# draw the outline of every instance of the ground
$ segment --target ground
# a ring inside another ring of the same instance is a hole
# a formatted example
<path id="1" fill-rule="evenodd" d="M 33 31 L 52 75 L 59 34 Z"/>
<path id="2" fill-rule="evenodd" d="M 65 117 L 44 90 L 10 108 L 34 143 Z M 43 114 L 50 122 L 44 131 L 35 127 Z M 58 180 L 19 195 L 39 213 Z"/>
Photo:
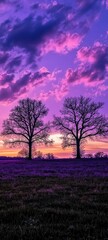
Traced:
<path id="1" fill-rule="evenodd" d="M 30 161 L 22 159 L 23 160 L 14 159 L 10 160 L 4 159 L 0 161 L 0 239 L 7 240 L 53 240 L 108 240 L 108 160 L 89 159 L 79 160 L 57 160 L 49 161 L 43 160 L 38 161 L 34 160 Z"/>

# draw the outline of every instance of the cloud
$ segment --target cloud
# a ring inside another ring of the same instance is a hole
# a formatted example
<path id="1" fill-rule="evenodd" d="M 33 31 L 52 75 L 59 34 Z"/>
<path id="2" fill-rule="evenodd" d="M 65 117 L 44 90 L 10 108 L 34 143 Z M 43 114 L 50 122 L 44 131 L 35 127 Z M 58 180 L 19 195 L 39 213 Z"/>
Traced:
<path id="1" fill-rule="evenodd" d="M 5 5 L 9 3 L 8 0 L 0 0 L 0 2 L 1 8 L 4 4 Z"/>
<path id="2" fill-rule="evenodd" d="M 18 19 L 14 21 L 10 22 L 10 20 L 6 20 L 2 23 L 0 28 L 1 44 L 0 48 L 4 51 L 8 51 L 12 54 L 13 50 L 14 52 L 15 50 L 18 55 L 19 51 L 23 54 L 25 54 L 26 64 L 31 65 L 31 63 L 35 62 L 36 63 L 39 58 L 44 54 L 48 53 L 48 51 L 50 51 L 54 50 L 54 38 L 56 41 L 56 46 L 55 51 L 59 52 L 61 48 L 61 53 L 63 53 L 62 49 L 64 49 L 68 52 L 69 51 L 75 47 L 76 48 L 80 42 L 80 36 L 76 33 L 71 34 L 68 30 L 68 26 L 70 22 L 68 18 L 68 14 L 70 13 L 71 9 L 71 7 L 67 7 L 64 3 L 64 5 L 58 4 L 56 6 L 52 4 L 50 4 L 43 16 L 43 12 L 41 11 L 42 7 L 40 9 L 40 15 L 33 13 Z M 50 45 L 50 49 L 46 48 L 48 41 Z M 45 50 L 43 52 L 43 45 L 45 46 Z M 60 42 L 62 39 L 63 43 L 61 44 Z M 66 44 L 68 44 L 67 48 L 66 49 Z M 19 66 L 22 63 L 20 62 Z M 14 62 L 14 58 L 13 61 L 11 62 Z M 51 45 L 52 44 L 52 48 Z"/>
<path id="3" fill-rule="evenodd" d="M 108 10 L 108 0 L 106 0 L 106 7 Z"/>
<path id="4" fill-rule="evenodd" d="M 80 44 L 82 40 L 83 37 L 77 33 L 72 34 L 68 33 L 64 33 L 64 35 L 62 32 L 62 34 L 55 38 L 51 39 L 45 44 L 43 46 L 42 51 L 43 55 L 49 52 L 53 51 L 57 53 L 67 54 L 69 52 L 73 49 L 77 48 Z"/>
<path id="5" fill-rule="evenodd" d="M 14 76 L 15 75 L 8 75 L 4 76 L 4 77 L 1 81 L 1 86 L 3 85 L 7 85 L 5 87 L 1 87 L 0 91 L 0 101 L 4 101 L 4 102 L 8 101 L 9 102 L 16 99 L 21 96 L 24 95 L 35 86 L 42 85 L 42 84 L 46 84 L 48 81 L 55 80 L 56 71 L 51 73 L 44 67 L 42 68 L 40 68 L 39 71 L 35 72 L 36 73 L 27 72 L 23 73 L 23 74 L 19 79 L 15 79 Z"/>
<path id="6" fill-rule="evenodd" d="M 104 6 L 105 4 L 105 6 L 108 10 L 108 0 L 103 0 L 102 2 Z"/>
<path id="7" fill-rule="evenodd" d="M 107 45 L 102 44 L 99 42 L 95 42 L 93 46 L 89 47 L 84 47 L 80 48 L 77 52 L 77 61 L 78 67 L 74 69 L 70 68 L 66 71 L 65 76 L 60 82 L 60 83 L 52 86 L 54 87 L 47 92 L 41 92 L 39 96 L 39 99 L 46 101 L 47 100 L 51 97 L 54 97 L 59 101 L 66 96 L 69 92 L 70 84 L 75 85 L 83 84 L 83 85 L 95 88 L 95 94 L 98 95 L 102 93 L 100 92 L 106 91 L 108 88 L 107 83 L 106 85 L 108 78 L 108 49 Z"/>
<path id="8" fill-rule="evenodd" d="M 104 74 L 105 75 L 108 69 L 107 70 L 108 64 L 108 46 L 100 43 L 98 42 L 96 42 L 93 47 L 84 47 L 79 50 L 77 54 L 77 58 L 82 62 L 90 63 L 91 65 L 92 71 L 93 69 L 95 70 L 101 73 L 100 74 L 101 76 L 103 71 L 103 78 L 105 77 Z"/>
<path id="9" fill-rule="evenodd" d="M 80 33 L 84 34 L 85 36 L 87 33 L 91 28 L 94 22 L 94 21 L 98 20 L 99 17 L 101 12 L 102 6 L 102 1 L 97 0 L 93 1 L 95 0 L 78 0 L 76 1 L 77 5 L 77 10 L 75 15 L 74 20 L 76 23 L 76 27 Z"/>
<path id="10" fill-rule="evenodd" d="M 91 11 L 93 15 L 93 12 L 97 12 L 100 8 L 101 4 L 101 2 L 97 0 L 93 1 L 95 0 L 87 0 L 89 1 L 83 0 L 77 0 L 77 2 L 79 7 L 79 11 L 80 15 L 84 15 L 88 13 L 89 14 L 91 14 Z"/>
<path id="11" fill-rule="evenodd" d="M 62 101 L 60 100 L 65 97 L 68 93 L 69 89 L 67 82 L 63 79 L 62 79 L 60 83 L 55 85 L 53 85 L 53 88 L 47 92 L 41 92 L 39 95 L 39 99 L 42 100 L 46 101 L 47 100 L 51 97 L 56 97 L 54 98 L 58 101 Z"/>
<path id="12" fill-rule="evenodd" d="M 5 4 L 6 13 L 3 9 L 1 20 L 0 31 L 0 64 L 2 75 L 0 81 L 0 101 L 15 99 L 33 88 L 41 84 L 42 85 L 50 80 L 55 78 L 55 73 L 51 73 L 46 69 L 38 69 L 39 62 L 44 56 L 53 51 L 58 54 L 66 54 L 79 47 L 87 32 L 90 28 L 92 23 L 97 17 L 101 5 L 100 1 L 87 0 L 77 0 L 76 2 L 68 4 L 66 2 L 62 3 L 55 1 L 36 2 L 32 0 L 27 2 L 24 0 L 20 1 L 16 0 L 2 0 L 0 3 Z M 106 56 L 100 53 L 96 61 L 96 55 L 90 54 L 92 50 L 87 48 L 78 52 L 77 57 L 79 67 L 74 70 L 67 70 L 65 78 L 66 78 L 65 85 L 63 82 L 55 86 L 49 93 L 50 96 L 55 96 L 58 100 L 67 93 L 67 88 L 66 81 L 69 83 L 77 83 L 85 80 L 87 83 L 102 80 L 106 75 Z M 44 95 L 47 99 L 48 94 Z M 86 68 L 83 67 L 86 62 Z M 81 53 L 85 51 L 85 54 Z"/>
<path id="13" fill-rule="evenodd" d="M 0 0 L 0 4 L 5 3 L 7 1 L 5 0 Z"/>
<path id="14" fill-rule="evenodd" d="M 6 52 L 0 52 L 0 65 L 5 64 L 9 57 L 9 54 Z"/>
<path id="15" fill-rule="evenodd" d="M 4 48 L 8 49 L 12 49 L 14 47 L 22 48 L 23 49 L 30 53 L 35 51 L 35 53 L 38 52 L 38 47 L 49 38 L 53 37 L 62 27 L 67 21 L 63 19 L 66 14 L 64 11 L 64 13 L 60 11 L 59 14 L 56 12 L 53 17 L 49 15 L 47 18 L 40 15 L 41 16 L 30 15 L 17 23 L 16 23 L 8 33 L 8 34 L 4 43 Z M 51 13 L 47 11 L 47 14 Z M 63 8 L 66 10 L 66 7 Z M 53 13 L 53 11 L 51 8 L 50 11 L 52 10 Z"/>
<path id="16" fill-rule="evenodd" d="M 31 9 L 36 10 L 39 8 L 39 3 L 36 3 L 32 5 L 31 8 Z"/>
<path id="17" fill-rule="evenodd" d="M 52 34 L 56 26 L 57 22 L 57 20 L 51 20 L 44 24 L 43 24 L 41 19 L 35 19 L 34 21 L 33 17 L 29 16 L 29 17 L 25 19 L 18 24 L 16 24 L 10 32 L 7 38 L 4 46 L 8 49 L 10 48 L 17 47 L 24 49 L 25 49 L 29 52 L 36 50 L 36 46 L 40 44 L 48 34 Z"/>
<path id="18" fill-rule="evenodd" d="M 84 47 L 80 49 L 77 53 L 77 60 L 80 61 L 78 68 L 73 70 L 74 69 L 68 69 L 66 73 L 66 79 L 68 83 L 78 84 L 82 83 L 86 85 L 90 85 L 92 86 L 103 84 L 108 78 L 108 47 L 105 45 L 98 42 L 94 44 L 93 47 Z"/>
<path id="19" fill-rule="evenodd" d="M 41 92 L 39 96 L 39 99 L 46 101 L 47 100 L 51 97 L 55 97 L 57 101 L 59 101 L 63 98 L 69 93 L 70 85 L 70 84 L 75 85 L 83 84 L 83 85 L 95 88 L 95 90 L 94 94 L 96 95 L 100 95 L 102 91 L 107 91 L 108 87 L 106 84 L 106 80 L 108 80 L 108 47 L 105 45 L 98 42 L 97 42 L 91 47 L 84 47 L 77 51 L 77 61 L 79 64 L 77 68 L 75 69 L 70 68 L 66 70 L 65 76 L 61 81 L 59 84 L 53 85 L 53 88 L 47 92 Z"/>
<path id="20" fill-rule="evenodd" d="M 67 53 L 73 49 L 79 46 L 84 35 L 85 35 L 85 31 L 81 36 L 77 31 L 81 30 L 86 31 L 89 29 L 88 22 L 86 16 L 86 20 L 79 20 L 78 14 L 86 11 L 95 9 L 97 5 L 97 0 L 96 0 L 94 4 L 93 0 L 83 1 L 78 0 L 78 8 L 77 12 L 73 7 L 72 9 L 72 4 L 68 5 L 60 3 L 56 1 L 51 1 L 51 3 L 41 3 L 37 2 L 36 4 L 32 4 L 30 9 L 34 7 L 40 9 L 40 12 L 30 12 L 27 7 L 27 13 L 25 13 L 24 8 L 26 9 L 25 3 L 26 2 L 22 1 L 22 6 L 21 12 L 23 13 L 21 17 L 15 18 L 14 21 L 7 18 L 1 25 L 0 30 L 0 36 L 2 36 L 1 47 L 4 51 L 8 51 L 12 52 L 15 49 L 17 53 L 20 49 L 24 53 L 26 53 L 26 64 L 29 64 L 34 61 L 36 62 L 38 58 L 44 54 L 48 53 L 50 51 L 55 51 L 58 53 Z M 17 5 L 18 1 L 16 0 L 13 2 Z M 27 6 L 31 5 L 27 3 Z M 11 4 L 13 3 L 9 1 Z"/>
<path id="21" fill-rule="evenodd" d="M 18 57 L 13 57 L 7 64 L 5 68 L 7 71 L 8 72 L 10 73 L 15 71 L 17 67 L 18 68 L 21 64 L 22 60 L 22 56 L 16 56 Z"/>
<path id="22" fill-rule="evenodd" d="M 1 87 L 2 86 L 6 85 L 10 85 L 14 79 L 14 74 L 8 74 L 4 73 L 1 77 L 0 82 Z"/>
<path id="23" fill-rule="evenodd" d="M 71 5 L 62 4 L 58 3 L 55 1 L 51 2 L 53 3 L 47 4 L 41 4 L 37 3 L 35 7 L 40 7 L 40 15 L 33 13 L 26 16 L 15 21 L 10 23 L 10 21 L 8 22 L 5 21 L 2 23 L 1 34 L 3 36 L 1 45 L 2 49 L 6 50 L 11 51 L 15 48 L 17 52 L 19 48 L 20 49 L 25 52 L 31 56 L 30 59 L 32 58 L 32 61 L 42 54 L 43 46 L 44 45 L 45 45 L 45 49 L 44 53 L 54 50 L 54 46 L 55 47 L 55 51 L 63 53 L 66 52 L 70 51 L 78 46 L 81 41 L 82 37 L 77 32 L 76 33 L 74 28 L 76 27 L 76 21 L 74 18 L 74 12 Z M 49 41 L 49 43 L 50 47 L 46 49 L 46 46 Z M 54 43 L 54 39 L 56 42 L 56 48 L 54 44 Z M 70 25 L 71 27 L 71 32 L 70 29 Z M 43 10 L 42 6 L 44 6 Z M 43 15 L 43 11 L 44 9 L 44 13 Z"/>

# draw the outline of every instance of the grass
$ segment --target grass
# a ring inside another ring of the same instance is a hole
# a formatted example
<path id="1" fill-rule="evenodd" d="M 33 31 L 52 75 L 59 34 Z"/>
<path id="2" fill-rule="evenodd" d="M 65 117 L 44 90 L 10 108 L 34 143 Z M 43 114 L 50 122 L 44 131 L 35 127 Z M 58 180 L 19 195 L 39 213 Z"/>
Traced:
<path id="1" fill-rule="evenodd" d="M 65 177 L 63 178 L 55 176 L 29 176 L 20 177 L 20 176 L 13 179 L 1 179 L 0 184 L 0 239 L 3 240 L 73 240 L 108 240 L 108 177 Z"/>

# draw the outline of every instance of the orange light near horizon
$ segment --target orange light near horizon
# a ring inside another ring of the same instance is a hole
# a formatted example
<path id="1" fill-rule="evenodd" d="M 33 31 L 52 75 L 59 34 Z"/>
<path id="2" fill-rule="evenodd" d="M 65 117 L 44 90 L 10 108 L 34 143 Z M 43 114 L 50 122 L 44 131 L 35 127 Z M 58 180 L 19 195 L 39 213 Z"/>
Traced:
<path id="1" fill-rule="evenodd" d="M 64 158 L 72 156 L 73 151 L 71 147 L 65 148 L 67 149 L 62 149 L 61 145 L 62 141 L 61 139 L 60 139 L 62 135 L 57 133 L 50 135 L 50 139 L 52 139 L 54 140 L 54 144 L 50 146 L 41 145 L 37 146 L 37 151 L 41 151 L 43 154 L 52 153 L 53 153 L 55 157 L 61 158 L 64 157 Z M 92 154 L 99 151 L 104 151 L 102 152 L 108 153 L 108 143 L 106 142 L 95 141 L 91 141 L 89 140 L 85 145 L 85 153 L 92 153 Z M 15 148 L 17 149 L 3 147 L 3 146 L 1 143 L 0 150 L 0 155 L 3 156 L 16 157 L 18 156 L 18 152 L 22 149 L 20 148 Z M 0 142 L 2 143 L 1 140 Z"/>

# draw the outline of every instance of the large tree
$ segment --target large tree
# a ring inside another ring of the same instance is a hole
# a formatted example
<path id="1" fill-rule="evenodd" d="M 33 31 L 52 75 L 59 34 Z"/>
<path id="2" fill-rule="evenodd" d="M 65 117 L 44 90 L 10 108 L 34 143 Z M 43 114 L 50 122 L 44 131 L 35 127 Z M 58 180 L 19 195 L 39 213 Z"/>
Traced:
<path id="1" fill-rule="evenodd" d="M 77 158 L 81 158 L 81 146 L 86 139 L 92 137 L 94 137 L 98 135 L 106 135 L 108 132 L 108 122 L 107 118 L 106 118 L 99 113 L 99 108 L 100 110 L 103 105 L 104 104 L 100 102 L 96 103 L 89 98 L 86 98 L 82 96 L 78 97 L 70 98 L 66 98 L 64 102 L 63 109 L 60 111 L 62 116 L 58 117 L 54 117 L 54 122 L 53 122 L 56 129 L 60 130 L 63 136 L 63 146 L 65 147 L 74 145 L 76 149 L 76 156 Z"/>
<path id="2" fill-rule="evenodd" d="M 9 118 L 3 122 L 3 130 L 2 134 L 4 135 L 8 135 L 8 136 L 12 135 L 10 143 L 14 143 L 14 144 L 18 143 L 22 143 L 27 144 L 28 148 L 29 155 L 29 159 L 33 158 L 32 157 L 32 147 L 35 142 L 40 143 L 44 142 L 46 145 L 48 142 L 48 140 L 50 127 L 49 123 L 45 124 L 42 119 L 43 117 L 47 115 L 48 111 L 48 110 L 45 106 L 41 101 L 38 101 L 27 98 L 27 99 L 20 100 L 17 106 L 12 109 L 10 113 Z"/>

